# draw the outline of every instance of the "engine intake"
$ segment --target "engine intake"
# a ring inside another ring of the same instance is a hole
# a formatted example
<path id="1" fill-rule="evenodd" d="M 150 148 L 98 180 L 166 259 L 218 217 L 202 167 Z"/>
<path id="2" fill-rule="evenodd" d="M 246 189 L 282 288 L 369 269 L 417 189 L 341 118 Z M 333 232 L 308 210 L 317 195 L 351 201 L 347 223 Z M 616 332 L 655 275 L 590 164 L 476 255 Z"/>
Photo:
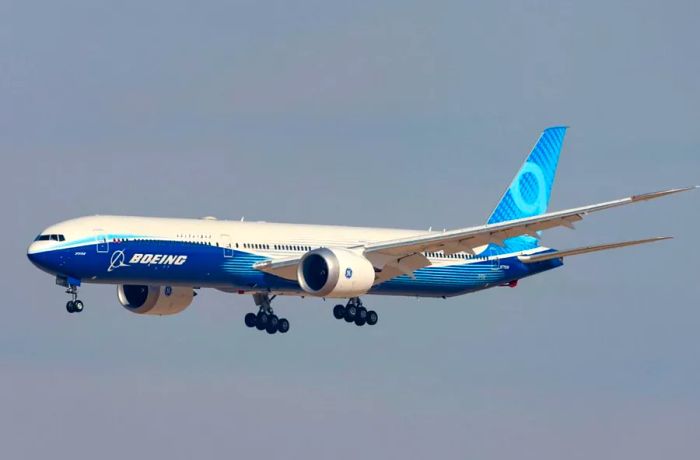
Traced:
<path id="1" fill-rule="evenodd" d="M 348 298 L 364 294 L 371 289 L 375 279 L 375 272 L 372 263 L 363 256 L 353 251 L 342 248 L 320 248 L 308 252 L 302 258 L 298 266 L 297 275 L 299 283 L 303 290 L 315 296 L 322 297 Z"/>
<path id="2" fill-rule="evenodd" d="M 190 287 L 156 286 L 140 285 L 118 285 L 118 298 L 121 305 L 131 312 L 139 314 L 158 315 L 170 315 L 179 313 L 187 308 L 192 302 L 194 295 L 194 290 Z"/>

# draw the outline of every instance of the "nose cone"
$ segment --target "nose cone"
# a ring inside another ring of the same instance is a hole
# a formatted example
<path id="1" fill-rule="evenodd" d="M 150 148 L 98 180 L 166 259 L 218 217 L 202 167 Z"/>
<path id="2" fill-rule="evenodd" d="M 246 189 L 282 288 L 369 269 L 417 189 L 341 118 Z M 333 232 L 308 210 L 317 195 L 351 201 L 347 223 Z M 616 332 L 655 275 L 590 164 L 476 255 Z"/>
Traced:
<path id="1" fill-rule="evenodd" d="M 34 242 L 29 245 L 27 252 L 27 256 L 30 261 L 36 265 L 37 261 L 38 261 L 37 252 L 37 246 L 36 242 Z"/>
<path id="2" fill-rule="evenodd" d="M 46 247 L 46 242 L 38 241 L 34 241 L 29 247 L 27 251 L 27 257 L 34 265 L 43 270 L 52 273 L 56 267 L 56 260 L 55 256 L 50 249 Z"/>

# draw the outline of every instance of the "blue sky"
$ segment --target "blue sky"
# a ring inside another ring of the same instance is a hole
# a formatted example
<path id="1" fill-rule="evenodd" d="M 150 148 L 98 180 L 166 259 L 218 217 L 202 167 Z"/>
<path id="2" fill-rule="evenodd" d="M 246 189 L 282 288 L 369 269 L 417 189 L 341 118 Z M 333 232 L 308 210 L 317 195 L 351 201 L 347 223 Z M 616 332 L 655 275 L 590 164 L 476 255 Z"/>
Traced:
<path id="1" fill-rule="evenodd" d="M 113 286 L 85 286 L 86 312 L 67 316 L 63 291 L 25 259 L 26 246 L 40 229 L 66 218 L 97 213 L 219 218 L 417 228 L 451 228 L 484 222 L 544 126 L 570 124 L 550 205 L 555 210 L 663 188 L 700 183 L 698 2 L 318 2 L 4 2 L 0 3 L 0 143 L 4 225 L 2 283 L 5 305 L 0 331 L 0 434 L 6 456 L 14 458 L 230 457 L 443 458 L 695 458 L 700 447 L 700 386 L 697 239 L 700 217 L 697 192 L 591 216 L 575 230 L 547 231 L 543 244 L 561 247 L 662 235 L 676 236 L 671 242 L 570 259 L 563 268 L 522 282 L 516 289 L 498 289 L 449 300 L 373 297 L 365 299 L 381 315 L 378 327 L 357 329 L 333 320 L 330 301 L 279 298 L 275 306 L 293 325 L 289 335 L 270 337 L 244 329 L 243 315 L 253 309 L 252 298 L 205 291 L 185 313 L 171 318 L 138 317 L 119 307 Z"/>

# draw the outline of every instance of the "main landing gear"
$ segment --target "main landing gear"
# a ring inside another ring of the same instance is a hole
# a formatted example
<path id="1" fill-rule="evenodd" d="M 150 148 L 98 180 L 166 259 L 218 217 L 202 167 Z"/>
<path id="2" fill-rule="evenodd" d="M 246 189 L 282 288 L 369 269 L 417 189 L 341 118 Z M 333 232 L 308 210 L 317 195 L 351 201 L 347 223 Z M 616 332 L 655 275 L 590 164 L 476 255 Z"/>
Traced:
<path id="1" fill-rule="evenodd" d="M 78 294 L 77 286 L 70 285 L 66 291 L 66 293 L 71 295 L 72 299 L 66 303 L 66 309 L 68 313 L 79 313 L 83 311 L 84 305 L 82 301 L 77 298 Z"/>
<path id="2" fill-rule="evenodd" d="M 250 328 L 254 327 L 259 330 L 264 330 L 269 334 L 274 334 L 278 332 L 283 334 L 289 331 L 289 323 L 287 319 L 283 318 L 278 318 L 274 313 L 271 306 L 271 302 L 276 296 L 271 297 L 267 294 L 252 294 L 256 305 L 260 307 L 257 314 L 251 312 L 245 315 L 245 324 Z"/>
<path id="3" fill-rule="evenodd" d="M 333 314 L 336 319 L 343 319 L 349 323 L 353 322 L 358 326 L 362 326 L 366 324 L 371 325 L 375 325 L 378 320 L 378 316 L 376 312 L 372 310 L 367 310 L 363 305 L 359 297 L 349 298 L 347 305 L 338 304 L 333 309 Z"/>

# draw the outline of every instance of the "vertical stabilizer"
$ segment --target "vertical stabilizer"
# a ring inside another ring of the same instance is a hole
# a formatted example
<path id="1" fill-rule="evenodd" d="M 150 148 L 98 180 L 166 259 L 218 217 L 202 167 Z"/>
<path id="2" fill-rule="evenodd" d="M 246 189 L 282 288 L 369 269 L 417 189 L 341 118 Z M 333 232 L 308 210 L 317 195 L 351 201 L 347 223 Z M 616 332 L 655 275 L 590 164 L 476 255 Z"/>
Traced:
<path id="1" fill-rule="evenodd" d="M 561 150 L 567 127 L 552 127 L 544 130 L 537 142 L 489 218 L 487 223 L 491 224 L 544 214 L 547 210 Z M 518 250 L 536 247 L 538 243 L 536 238 L 526 236 L 522 236 L 506 240 L 506 246 L 513 250 Z"/>

